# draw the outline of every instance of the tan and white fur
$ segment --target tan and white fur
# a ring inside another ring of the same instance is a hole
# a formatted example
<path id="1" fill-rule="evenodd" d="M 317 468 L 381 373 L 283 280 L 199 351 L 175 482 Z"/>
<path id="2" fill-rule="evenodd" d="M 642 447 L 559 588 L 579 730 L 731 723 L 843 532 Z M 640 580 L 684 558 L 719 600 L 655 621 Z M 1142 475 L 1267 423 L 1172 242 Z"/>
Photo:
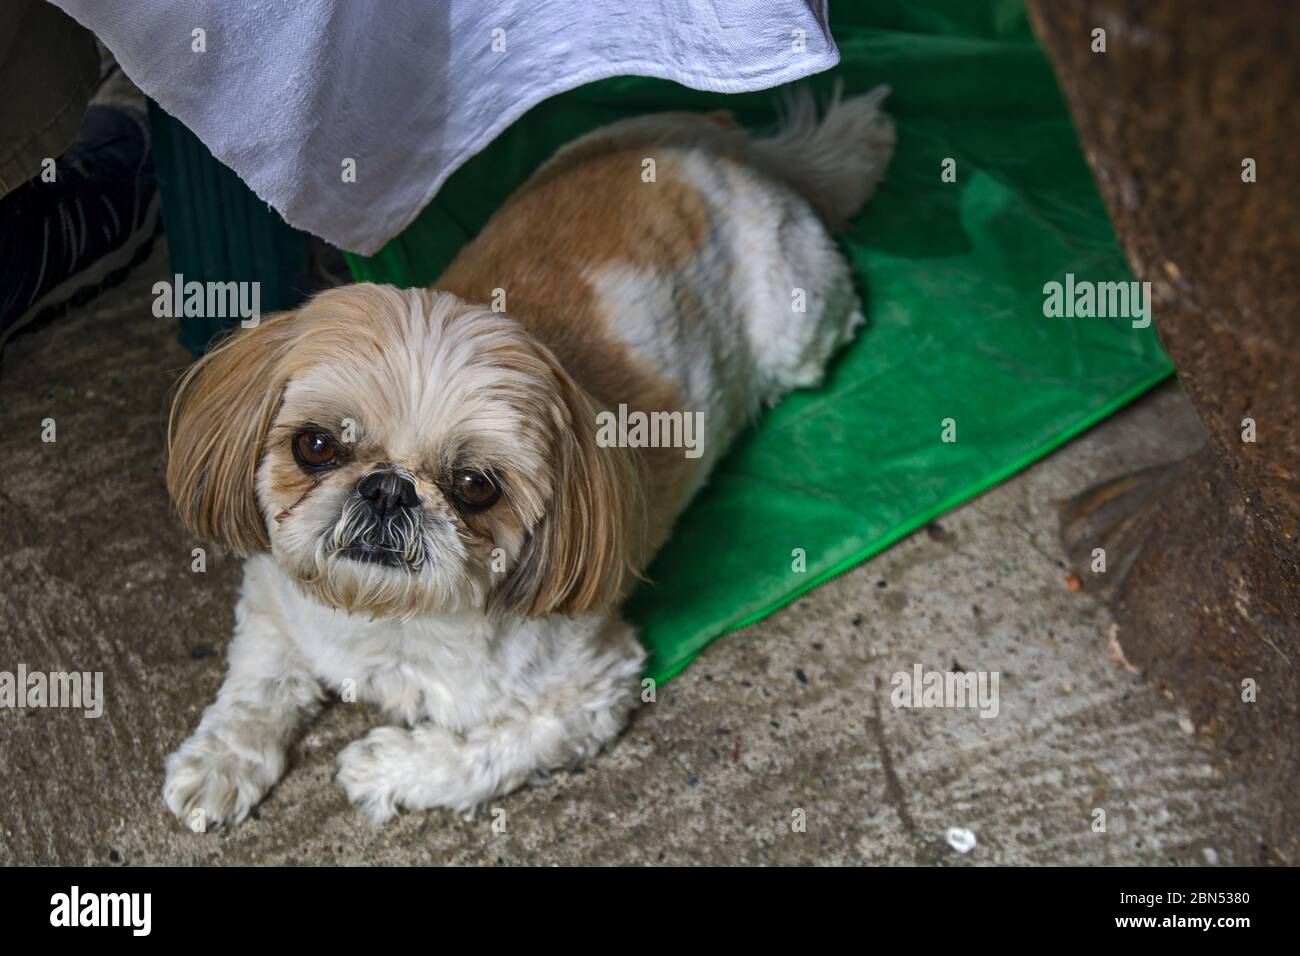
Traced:
<path id="1" fill-rule="evenodd" d="M 243 819 L 285 772 L 288 749 L 329 696 L 342 693 L 379 706 L 393 720 L 340 753 L 337 778 L 349 798 L 380 822 L 402 808 L 471 809 L 550 771 L 590 758 L 618 735 L 639 698 L 644 652 L 618 606 L 737 432 L 791 389 L 818 384 L 829 357 L 863 321 L 848 267 L 832 236 L 867 200 L 885 171 L 894 143 L 881 88 L 865 96 L 832 100 L 819 119 L 810 94 L 793 96 L 778 134 L 755 139 L 724 115 L 658 114 L 603 127 L 564 148 L 522 186 L 436 282 L 436 292 L 362 284 L 335 289 L 231 337 L 194 366 L 181 381 L 170 422 L 168 486 L 188 527 L 247 556 L 225 682 L 193 733 L 167 761 L 164 797 L 173 814 L 209 825 Z M 623 404 L 632 410 L 703 413 L 702 455 L 688 458 L 680 448 L 603 447 L 596 441 L 598 412 Z"/>

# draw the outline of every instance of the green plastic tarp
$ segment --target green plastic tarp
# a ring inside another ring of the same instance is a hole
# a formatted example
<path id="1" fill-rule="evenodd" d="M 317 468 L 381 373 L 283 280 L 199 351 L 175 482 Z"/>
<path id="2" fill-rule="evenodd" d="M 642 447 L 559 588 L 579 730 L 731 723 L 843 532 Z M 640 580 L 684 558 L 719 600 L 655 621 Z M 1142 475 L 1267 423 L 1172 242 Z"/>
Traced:
<path id="1" fill-rule="evenodd" d="M 662 682 L 679 672 L 714 638 L 753 623 L 1040 458 L 1162 380 L 1173 371 L 1151 327 L 1137 328 L 1130 318 L 1066 318 L 1045 316 L 1045 284 L 1054 281 L 1114 282 L 1132 279 L 1082 155 L 1067 110 L 1019 0 L 836 0 L 830 26 L 842 53 L 842 66 L 808 81 L 823 95 L 839 77 L 850 95 L 886 83 L 894 90 L 886 105 L 898 125 L 898 147 L 887 179 L 842 242 L 862 281 L 869 325 L 834 362 L 824 387 L 792 394 L 738 441 L 688 511 L 625 610 L 651 651 L 648 675 Z M 660 81 L 629 76 L 587 85 L 538 105 L 454 175 L 412 225 L 374 257 L 349 259 L 357 279 L 427 286 L 518 185 L 561 144 L 604 123 L 650 111 L 730 109 L 745 126 L 761 129 L 774 121 L 774 93 L 718 96 Z"/>

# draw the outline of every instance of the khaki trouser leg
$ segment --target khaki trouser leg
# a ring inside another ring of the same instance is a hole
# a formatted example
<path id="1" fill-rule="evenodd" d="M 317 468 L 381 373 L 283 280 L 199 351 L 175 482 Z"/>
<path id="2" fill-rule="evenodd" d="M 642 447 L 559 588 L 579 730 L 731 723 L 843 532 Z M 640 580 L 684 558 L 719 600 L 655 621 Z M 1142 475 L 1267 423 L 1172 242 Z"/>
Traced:
<path id="1" fill-rule="evenodd" d="M 100 79 L 100 57 L 93 35 L 45 0 L 3 0 L 0 4 L 0 89 L 5 91 L 0 100 L 0 197 L 40 173 L 42 160 L 60 156 L 75 139 L 88 102 Z"/>

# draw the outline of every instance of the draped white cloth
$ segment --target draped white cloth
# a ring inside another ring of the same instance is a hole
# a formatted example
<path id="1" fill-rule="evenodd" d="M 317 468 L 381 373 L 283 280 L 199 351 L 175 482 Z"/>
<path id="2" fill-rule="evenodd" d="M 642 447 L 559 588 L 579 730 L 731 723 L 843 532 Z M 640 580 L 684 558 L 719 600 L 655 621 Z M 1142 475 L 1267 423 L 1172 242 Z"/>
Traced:
<path id="1" fill-rule="evenodd" d="M 827 0 L 50 0 L 98 35 L 136 85 L 192 130 L 207 147 L 291 224 L 345 249 L 369 255 L 402 230 L 434 196 L 448 176 L 529 108 L 549 96 L 614 74 L 663 77 L 703 91 L 738 92 L 767 88 L 825 70 L 839 61 L 827 22 Z"/>

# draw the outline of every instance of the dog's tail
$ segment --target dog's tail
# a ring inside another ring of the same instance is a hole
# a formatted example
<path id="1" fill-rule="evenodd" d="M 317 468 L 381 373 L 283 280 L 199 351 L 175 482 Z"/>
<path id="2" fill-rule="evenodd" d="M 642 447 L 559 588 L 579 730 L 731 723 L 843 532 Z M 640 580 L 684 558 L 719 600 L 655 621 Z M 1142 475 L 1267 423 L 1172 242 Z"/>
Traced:
<path id="1" fill-rule="evenodd" d="M 791 185 L 813 205 L 833 233 L 842 231 L 875 191 L 889 164 L 895 144 L 894 121 L 880 108 L 891 89 L 881 85 L 865 94 L 843 99 L 841 84 L 837 83 L 829 102 L 819 113 L 814 96 L 807 85 L 784 90 L 780 104 L 782 117 L 776 132 L 768 137 L 755 139 L 752 144 L 764 169 Z"/>

